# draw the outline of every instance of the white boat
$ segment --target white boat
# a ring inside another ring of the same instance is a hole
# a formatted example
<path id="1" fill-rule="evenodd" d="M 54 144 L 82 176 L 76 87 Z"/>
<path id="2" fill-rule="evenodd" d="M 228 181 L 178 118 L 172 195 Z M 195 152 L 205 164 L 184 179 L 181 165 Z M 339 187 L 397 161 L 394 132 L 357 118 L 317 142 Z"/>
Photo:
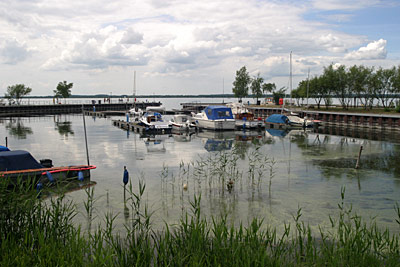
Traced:
<path id="1" fill-rule="evenodd" d="M 195 115 L 194 118 L 195 122 L 198 127 L 203 129 L 218 130 L 235 130 L 235 120 L 233 116 L 231 108 L 224 106 L 207 106 L 202 112 Z"/>
<path id="2" fill-rule="evenodd" d="M 241 103 L 229 103 L 226 105 L 232 109 L 233 116 L 234 114 L 236 128 L 245 129 L 260 129 L 265 127 L 265 123 L 264 122 L 261 118 L 257 119 L 255 118 L 253 113 L 249 112 L 249 110 Z"/>
<path id="3" fill-rule="evenodd" d="M 164 121 L 161 114 L 157 112 L 147 112 L 143 114 L 139 121 L 139 124 L 150 129 L 161 130 L 166 130 L 171 129 L 171 126 L 169 122 L 168 121 Z"/>
<path id="4" fill-rule="evenodd" d="M 139 121 L 141 117 L 142 117 L 144 112 L 142 112 L 144 111 L 138 108 L 132 108 L 129 110 L 129 114 L 133 121 Z"/>
<path id="5" fill-rule="evenodd" d="M 192 117 L 188 115 L 182 114 L 176 114 L 178 115 L 174 115 L 172 119 L 171 117 L 170 123 L 172 127 L 172 130 L 179 131 L 188 131 L 195 130 L 196 128 L 196 124 L 192 121 Z"/>
<path id="6" fill-rule="evenodd" d="M 300 127 L 307 128 L 313 127 L 314 124 L 312 120 L 308 120 L 305 118 L 301 118 L 297 116 L 293 115 L 289 115 L 287 116 L 289 120 L 291 125 L 294 126 Z"/>

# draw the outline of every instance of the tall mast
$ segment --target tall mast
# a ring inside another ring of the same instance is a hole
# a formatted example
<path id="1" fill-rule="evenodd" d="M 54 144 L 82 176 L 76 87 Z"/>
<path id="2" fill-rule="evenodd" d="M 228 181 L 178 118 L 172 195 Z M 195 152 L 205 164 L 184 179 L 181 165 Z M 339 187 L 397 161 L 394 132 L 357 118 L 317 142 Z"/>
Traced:
<path id="1" fill-rule="evenodd" d="M 290 53 L 290 84 L 289 82 L 290 90 L 290 106 L 292 103 L 292 50 Z"/>
<path id="2" fill-rule="evenodd" d="M 133 93 L 133 102 L 135 102 L 136 92 L 136 71 L 134 71 L 134 78 Z"/>

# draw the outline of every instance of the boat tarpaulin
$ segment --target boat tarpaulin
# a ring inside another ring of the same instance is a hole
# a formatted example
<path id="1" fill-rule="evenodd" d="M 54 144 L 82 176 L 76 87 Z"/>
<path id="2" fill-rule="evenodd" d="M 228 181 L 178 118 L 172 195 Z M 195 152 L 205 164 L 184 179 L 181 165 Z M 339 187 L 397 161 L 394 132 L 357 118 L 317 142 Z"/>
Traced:
<path id="1" fill-rule="evenodd" d="M 0 152 L 3 151 L 9 151 L 9 149 L 7 147 L 3 146 L 0 145 Z"/>
<path id="2" fill-rule="evenodd" d="M 16 150 L 14 151 L 2 151 L 0 154 L 0 171 L 12 171 L 17 170 L 36 169 L 43 168 L 43 167 L 29 152 L 21 150 Z"/>
<path id="3" fill-rule="evenodd" d="M 288 117 L 285 115 L 277 114 L 273 114 L 269 116 L 266 120 L 267 123 L 274 123 L 283 124 L 287 124 L 289 121 Z"/>
<path id="4" fill-rule="evenodd" d="M 231 108 L 223 106 L 207 106 L 204 111 L 207 116 L 207 117 L 209 120 L 228 119 L 234 119 L 233 116 Z"/>

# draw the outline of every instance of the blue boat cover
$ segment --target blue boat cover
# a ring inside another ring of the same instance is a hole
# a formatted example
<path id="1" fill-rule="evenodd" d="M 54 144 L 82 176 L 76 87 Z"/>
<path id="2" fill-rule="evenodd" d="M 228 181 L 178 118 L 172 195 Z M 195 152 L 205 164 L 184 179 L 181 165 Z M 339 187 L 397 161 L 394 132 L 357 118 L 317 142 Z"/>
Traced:
<path id="1" fill-rule="evenodd" d="M 283 124 L 287 124 L 289 121 L 288 117 L 285 115 L 277 114 L 273 114 L 269 116 L 268 116 L 266 120 L 267 123 L 274 123 Z"/>
<path id="2" fill-rule="evenodd" d="M 234 119 L 233 116 L 231 108 L 223 106 L 209 106 L 205 108 L 204 111 L 206 115 L 209 120 L 226 119 Z"/>
<path id="3" fill-rule="evenodd" d="M 0 152 L 3 151 L 9 151 L 9 149 L 7 147 L 3 146 L 0 145 Z"/>
<path id="4" fill-rule="evenodd" d="M 0 154 L 0 171 L 12 171 L 16 170 L 35 169 L 43 168 L 43 166 L 39 163 L 33 157 L 29 152 L 21 150 L 16 150 L 14 151 L 2 151 Z"/>

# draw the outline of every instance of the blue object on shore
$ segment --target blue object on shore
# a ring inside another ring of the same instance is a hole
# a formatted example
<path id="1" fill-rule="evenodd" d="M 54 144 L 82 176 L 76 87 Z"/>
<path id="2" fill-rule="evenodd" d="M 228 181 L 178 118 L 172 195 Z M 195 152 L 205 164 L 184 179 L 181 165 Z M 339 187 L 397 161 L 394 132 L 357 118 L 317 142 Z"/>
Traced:
<path id="1" fill-rule="evenodd" d="M 129 114 L 127 112 L 126 117 L 126 122 L 129 123 Z"/>
<path id="2" fill-rule="evenodd" d="M 82 171 L 79 171 L 78 174 L 78 179 L 79 181 L 83 181 L 84 180 L 84 176 Z"/>
<path id="3" fill-rule="evenodd" d="M 54 179 L 52 175 L 49 171 L 46 171 L 46 175 L 50 182 L 53 183 L 54 183 L 55 180 Z"/>
<path id="4" fill-rule="evenodd" d="M 124 167 L 123 182 L 125 186 L 129 181 L 129 173 L 126 168 L 126 166 L 124 166 Z"/>

